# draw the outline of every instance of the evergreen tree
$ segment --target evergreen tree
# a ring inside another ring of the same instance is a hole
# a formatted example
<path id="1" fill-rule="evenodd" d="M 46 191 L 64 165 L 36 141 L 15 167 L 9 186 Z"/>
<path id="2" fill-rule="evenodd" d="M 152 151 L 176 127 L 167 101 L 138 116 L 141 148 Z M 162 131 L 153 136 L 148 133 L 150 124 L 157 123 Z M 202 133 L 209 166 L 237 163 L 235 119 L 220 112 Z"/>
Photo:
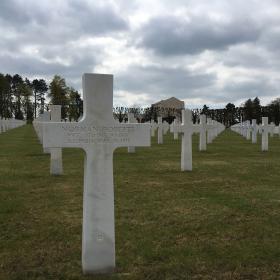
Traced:
<path id="1" fill-rule="evenodd" d="M 42 113 L 44 111 L 45 95 L 47 93 L 48 89 L 48 87 L 44 79 L 35 79 L 32 81 L 32 85 L 34 94 L 34 116 L 36 119 L 38 104 L 40 107 L 40 113 Z"/>
<path id="2" fill-rule="evenodd" d="M 12 78 L 12 92 L 15 99 L 14 108 L 14 115 L 16 119 L 20 119 L 22 120 L 24 118 L 22 110 L 22 95 L 21 90 L 23 82 L 23 80 L 21 76 L 17 74 L 15 74 Z"/>
<path id="3" fill-rule="evenodd" d="M 255 118 L 256 119 L 258 124 L 261 123 L 262 119 L 261 121 L 262 115 L 262 111 L 260 103 L 260 100 L 257 96 L 253 101 L 253 118 Z"/>
<path id="4" fill-rule="evenodd" d="M 253 103 L 251 99 L 248 99 L 245 103 L 243 107 L 244 109 L 244 119 L 242 120 L 250 120 L 254 118 L 254 108 Z"/>
<path id="5" fill-rule="evenodd" d="M 225 119 L 224 124 L 228 127 L 229 127 L 234 124 L 236 123 L 236 108 L 234 104 L 230 103 L 228 103 L 225 108 L 224 112 L 225 116 Z"/>
<path id="6" fill-rule="evenodd" d="M 67 115 L 68 95 L 69 91 L 67 86 L 66 85 L 65 79 L 57 75 L 55 75 L 50 85 L 49 90 L 50 88 L 49 96 L 51 100 L 50 100 L 53 105 L 61 105 L 61 111 L 62 119 L 66 119 Z"/>
<path id="7" fill-rule="evenodd" d="M 5 92 L 4 115 L 5 118 L 12 118 L 13 114 L 13 102 L 12 85 L 12 79 L 13 79 L 11 75 L 7 74 L 6 73 L 5 78 L 7 82 L 7 91 Z"/>
<path id="8" fill-rule="evenodd" d="M 78 121 L 79 118 L 82 113 L 82 100 L 80 94 L 74 88 L 70 88 L 68 89 L 69 103 L 69 120 L 71 121 L 72 119 L 76 121 Z"/>
<path id="9" fill-rule="evenodd" d="M 9 114 L 9 109 L 10 105 L 9 98 L 10 87 L 9 82 L 4 75 L 0 73 L 0 118 L 7 118 L 11 117 L 11 114 Z"/>
<path id="10" fill-rule="evenodd" d="M 20 86 L 20 90 L 23 98 L 22 103 L 22 105 L 26 119 L 27 121 L 32 122 L 33 118 L 33 108 L 31 100 L 32 94 L 32 83 L 27 79 L 25 79 L 24 84 L 23 82 Z"/>
<path id="11" fill-rule="evenodd" d="M 269 120 L 270 122 L 274 122 L 277 126 L 279 124 L 280 118 L 280 98 L 278 98 L 274 100 L 268 105 Z"/>

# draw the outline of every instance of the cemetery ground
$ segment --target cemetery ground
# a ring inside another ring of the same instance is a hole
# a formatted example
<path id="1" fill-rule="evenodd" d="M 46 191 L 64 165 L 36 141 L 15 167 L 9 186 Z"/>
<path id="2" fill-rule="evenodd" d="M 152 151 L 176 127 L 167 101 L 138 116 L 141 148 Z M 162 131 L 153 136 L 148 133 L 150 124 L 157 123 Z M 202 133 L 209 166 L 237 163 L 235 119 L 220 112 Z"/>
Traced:
<path id="1" fill-rule="evenodd" d="M 44 154 L 31 125 L 27 125 L 7 132 L 0 135 L 0 279 L 200 279 L 280 279 L 280 140 L 278 136 L 269 139 L 269 152 L 264 153 L 260 152 L 260 138 L 255 146 L 237 134 L 228 130 L 223 133 L 207 148 L 207 152 L 198 152 L 198 136 L 193 136 L 193 172 L 180 172 L 180 140 L 173 140 L 173 134 L 164 135 L 164 145 L 158 145 L 154 136 L 151 148 L 136 148 L 136 154 L 128 154 L 126 148 L 117 149 L 114 154 L 115 211 L 116 223 L 116 272 L 111 275 L 82 276 L 81 263 L 82 204 L 83 182 L 83 151 L 79 149 L 63 149 L 64 176 L 49 176 L 49 155 Z"/>

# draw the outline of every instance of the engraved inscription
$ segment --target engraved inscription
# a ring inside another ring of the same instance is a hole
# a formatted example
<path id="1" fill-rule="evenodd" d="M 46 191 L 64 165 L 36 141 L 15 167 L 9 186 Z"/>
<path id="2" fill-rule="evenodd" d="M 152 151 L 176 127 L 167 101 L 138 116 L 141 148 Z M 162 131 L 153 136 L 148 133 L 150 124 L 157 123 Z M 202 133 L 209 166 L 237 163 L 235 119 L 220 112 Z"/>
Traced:
<path id="1" fill-rule="evenodd" d="M 97 241 L 101 242 L 105 239 L 104 238 L 103 234 L 99 232 L 97 235 Z"/>
<path id="2" fill-rule="evenodd" d="M 81 143 L 85 144 L 98 143 L 129 143 L 129 135 L 135 131 L 134 126 L 108 126 L 104 127 L 90 126 L 83 126 L 79 125 L 75 126 L 68 126 L 62 126 L 64 133 L 64 138 L 67 143 Z"/>

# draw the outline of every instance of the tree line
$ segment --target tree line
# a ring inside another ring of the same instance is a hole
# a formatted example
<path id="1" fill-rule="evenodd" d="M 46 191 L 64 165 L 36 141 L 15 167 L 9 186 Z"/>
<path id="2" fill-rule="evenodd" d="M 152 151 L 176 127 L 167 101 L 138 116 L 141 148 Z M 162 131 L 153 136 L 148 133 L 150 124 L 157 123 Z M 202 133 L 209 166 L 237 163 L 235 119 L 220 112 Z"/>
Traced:
<path id="1" fill-rule="evenodd" d="M 197 118 L 199 114 L 204 114 L 222 123 L 227 127 L 243 121 L 249 120 L 256 119 L 258 125 L 262 122 L 262 117 L 268 117 L 269 122 L 273 122 L 278 126 L 280 122 L 280 98 L 277 98 L 269 103 L 267 106 L 261 106 L 259 97 L 257 97 L 253 99 L 247 99 L 241 106 L 237 107 L 232 103 L 228 103 L 223 109 L 211 109 L 205 105 L 203 107 L 201 110 L 194 110 L 193 112 L 194 118 Z"/>
<path id="2" fill-rule="evenodd" d="M 256 98 L 246 100 L 241 106 L 237 107 L 232 103 L 228 103 L 225 108 L 219 109 L 211 109 L 206 105 L 199 109 L 192 109 L 193 123 L 198 123 L 200 114 L 204 114 L 212 119 L 222 123 L 227 127 L 243 121 L 249 120 L 256 119 L 259 125 L 262 121 L 262 117 L 269 117 L 269 122 L 273 122 L 278 126 L 280 122 L 280 98 L 277 98 L 269 103 L 267 106 L 261 106 L 260 100 L 257 96 Z M 156 121 L 158 116 L 163 116 L 163 121 L 168 121 L 166 122 L 172 123 L 175 117 L 181 117 L 181 110 L 177 110 L 173 108 L 169 108 L 151 107 L 144 108 L 138 107 L 134 108 L 120 107 L 116 107 L 113 111 L 115 118 L 122 122 L 123 121 L 127 120 L 127 114 L 131 112 L 134 113 L 135 117 L 141 122 L 144 122 L 152 120 Z"/>
<path id="3" fill-rule="evenodd" d="M 62 119 L 77 120 L 82 114 L 83 103 L 80 94 L 72 87 L 67 86 L 65 79 L 58 75 L 55 75 L 49 85 L 45 79 L 37 79 L 31 80 L 27 78 L 24 78 L 18 74 L 13 75 L 0 73 L 0 118 L 13 118 L 22 120 L 25 119 L 30 122 L 34 119 L 41 113 L 46 110 L 48 110 L 49 104 L 58 105 L 62 105 Z M 49 102 L 46 102 L 48 98 Z"/>
<path id="4" fill-rule="evenodd" d="M 24 78 L 17 74 L 13 75 L 0 73 L 0 118 L 8 118 L 25 119 L 30 122 L 45 110 L 49 110 L 49 104 L 58 105 L 62 105 L 62 119 L 65 119 L 77 121 L 83 112 L 83 101 L 77 90 L 67 85 L 65 79 L 58 75 L 55 75 L 49 84 L 43 79 L 37 79 L 31 80 Z M 205 105 L 200 109 L 193 109 L 193 121 L 197 123 L 200 114 L 204 114 L 209 117 L 224 124 L 227 127 L 246 120 L 256 119 L 257 123 L 261 123 L 261 119 L 264 115 L 269 118 L 269 122 L 273 122 L 278 126 L 280 122 L 280 98 L 273 100 L 266 106 L 261 106 L 260 100 L 258 97 L 246 100 L 241 106 L 237 107 L 232 103 L 228 103 L 225 108 L 219 109 L 212 109 Z M 114 117 L 122 122 L 127 120 L 127 114 L 132 112 L 140 122 L 144 122 L 152 120 L 156 121 L 158 116 L 163 116 L 163 120 L 167 121 L 171 123 L 175 117 L 181 117 L 181 111 L 173 108 L 167 108 L 149 107 L 145 108 L 137 107 L 132 108 L 122 107 L 115 107 L 113 110 Z"/>

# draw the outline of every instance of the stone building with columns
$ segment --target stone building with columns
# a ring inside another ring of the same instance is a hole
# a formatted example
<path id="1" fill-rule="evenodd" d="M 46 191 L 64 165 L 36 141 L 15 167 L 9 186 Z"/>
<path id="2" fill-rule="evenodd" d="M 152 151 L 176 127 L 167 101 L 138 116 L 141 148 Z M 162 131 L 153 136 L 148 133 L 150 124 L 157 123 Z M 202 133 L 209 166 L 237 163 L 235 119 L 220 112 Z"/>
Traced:
<path id="1" fill-rule="evenodd" d="M 160 116 L 164 118 L 176 118 L 180 119 L 181 115 L 181 109 L 182 111 L 185 107 L 184 101 L 182 101 L 174 97 L 170 97 L 172 98 L 167 98 L 169 99 L 162 100 L 151 105 L 152 110 L 156 112 L 157 116 Z"/>

